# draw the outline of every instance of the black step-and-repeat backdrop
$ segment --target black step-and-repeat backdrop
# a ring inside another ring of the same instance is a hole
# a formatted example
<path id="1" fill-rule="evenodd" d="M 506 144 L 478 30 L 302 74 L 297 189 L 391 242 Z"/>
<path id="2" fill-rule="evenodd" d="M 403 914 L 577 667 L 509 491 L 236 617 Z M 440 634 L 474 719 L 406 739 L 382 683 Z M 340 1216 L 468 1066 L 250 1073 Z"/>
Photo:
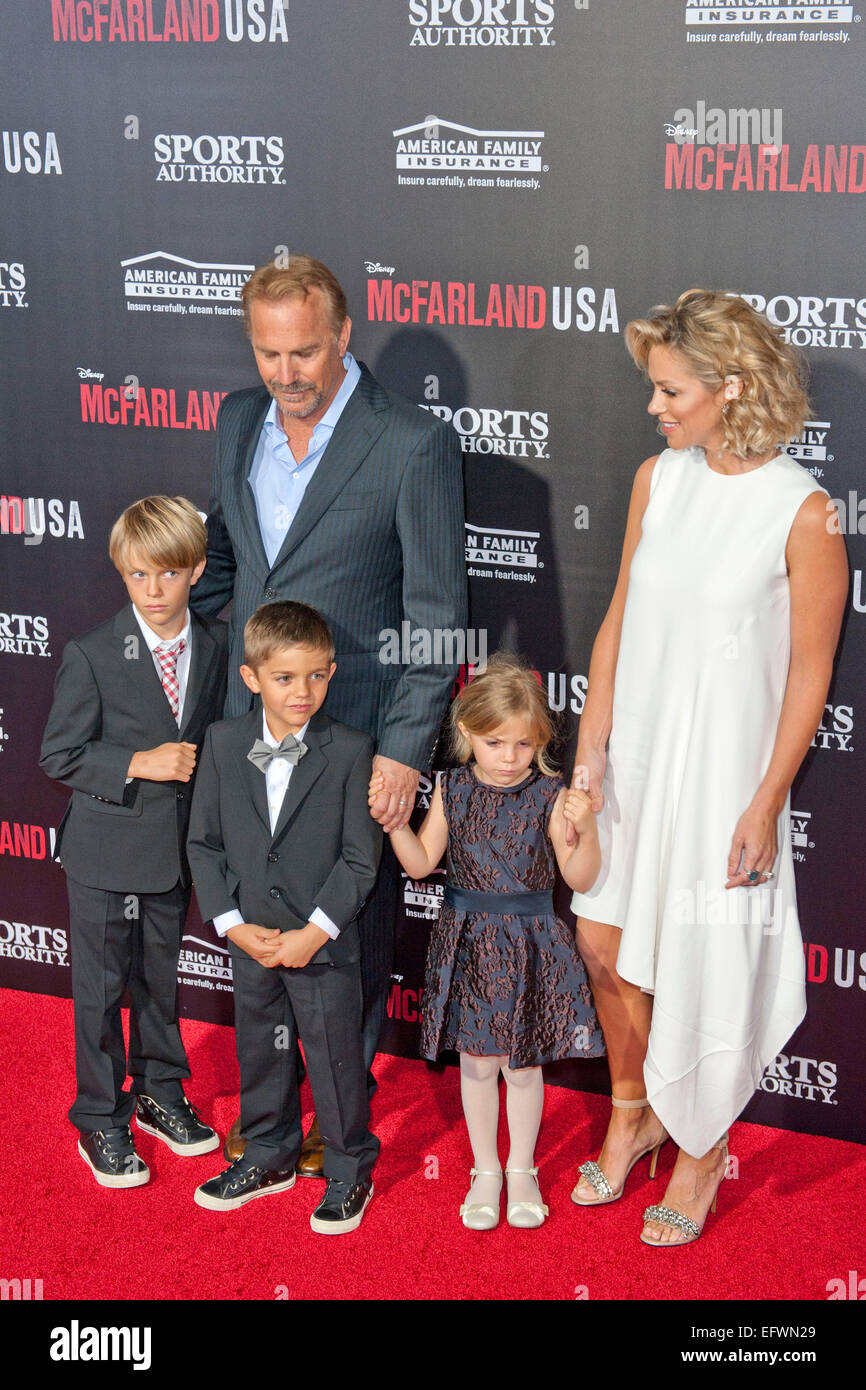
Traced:
<path id="1" fill-rule="evenodd" d="M 354 323 L 353 350 L 387 384 L 454 424 L 465 450 L 471 622 L 466 664 L 503 644 L 528 655 L 570 735 L 582 709 L 591 644 L 613 588 L 633 472 L 660 445 L 621 337 L 626 320 L 696 284 L 742 294 L 784 328 L 812 365 L 813 418 L 791 451 L 836 500 L 854 575 L 841 652 L 821 727 L 794 789 L 792 826 L 809 985 L 809 1018 L 765 1075 L 747 1118 L 794 1129 L 865 1140 L 863 1036 L 866 972 L 862 822 L 865 730 L 858 730 L 866 659 L 862 480 L 866 306 L 862 246 L 866 151 L 861 88 L 866 46 L 858 5 L 698 0 L 122 0 L 32 0 L 0 8 L 4 72 L 0 166 L 0 330 L 3 334 L 0 649 L 0 985 L 65 995 L 70 991 L 64 875 L 49 855 L 67 795 L 36 768 L 41 733 L 64 641 L 109 616 L 126 598 L 106 553 L 107 530 L 122 507 L 145 492 L 181 492 L 206 508 L 216 412 L 224 393 L 258 379 L 239 318 L 238 290 L 252 268 L 287 247 L 322 258 L 345 284 Z M 443 890 L 437 877 L 406 882 L 385 1049 L 415 1055 L 425 944 Z M 230 1022 L 231 975 L 226 949 L 192 916 L 180 963 L 185 1014 Z M 588 1091 L 607 1088 L 604 1062 L 553 1067 L 550 1078 Z"/>

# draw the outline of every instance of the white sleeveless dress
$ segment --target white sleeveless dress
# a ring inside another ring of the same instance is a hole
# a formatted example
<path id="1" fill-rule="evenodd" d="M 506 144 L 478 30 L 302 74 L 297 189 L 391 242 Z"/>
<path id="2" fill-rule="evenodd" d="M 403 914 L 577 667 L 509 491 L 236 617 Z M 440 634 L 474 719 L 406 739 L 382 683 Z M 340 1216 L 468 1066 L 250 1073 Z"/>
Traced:
<path id="1" fill-rule="evenodd" d="M 783 1047 L 805 1015 L 804 960 L 796 904 L 788 802 L 779 818 L 776 875 L 764 886 L 724 890 L 732 835 L 766 771 L 774 744 L 790 659 L 790 599 L 784 551 L 792 524 L 806 496 L 823 489 L 795 461 L 782 454 L 747 474 L 725 476 L 710 469 L 702 449 L 664 450 L 654 468 L 639 542 L 632 560 L 617 667 L 603 809 L 598 818 L 603 868 L 592 890 L 572 897 L 575 914 L 622 928 L 618 974 L 655 997 L 644 1073 L 648 1100 L 674 1140 L 690 1154 L 700 1156 L 716 1143 L 753 1095 L 765 1067 Z"/>

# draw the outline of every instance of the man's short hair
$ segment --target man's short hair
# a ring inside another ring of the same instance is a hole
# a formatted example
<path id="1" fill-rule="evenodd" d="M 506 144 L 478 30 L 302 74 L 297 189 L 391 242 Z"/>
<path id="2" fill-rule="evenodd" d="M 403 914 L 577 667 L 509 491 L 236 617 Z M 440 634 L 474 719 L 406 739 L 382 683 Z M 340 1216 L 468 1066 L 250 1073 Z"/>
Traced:
<path id="1" fill-rule="evenodd" d="M 250 336 L 251 330 L 250 309 L 253 302 L 262 300 L 274 303 L 286 298 L 306 299 L 312 289 L 319 289 L 324 295 L 333 332 L 337 337 L 347 316 L 347 304 L 344 292 L 333 274 L 324 264 L 306 255 L 297 254 L 277 259 L 255 270 L 243 287 L 241 294 L 246 334 Z"/>
<path id="2" fill-rule="evenodd" d="M 300 602 L 285 600 L 260 606 L 247 622 L 244 629 L 244 644 L 245 664 L 255 670 L 277 652 L 296 646 L 308 649 L 327 651 L 329 663 L 334 656 L 334 640 L 327 622 L 315 608 Z"/>
<path id="3" fill-rule="evenodd" d="M 116 568 L 121 572 L 129 561 L 131 551 L 136 551 L 138 556 L 162 567 L 179 569 L 192 568 L 206 558 L 207 532 L 199 512 L 187 498 L 152 495 L 135 502 L 125 509 L 113 526 L 109 538 L 109 554 Z"/>

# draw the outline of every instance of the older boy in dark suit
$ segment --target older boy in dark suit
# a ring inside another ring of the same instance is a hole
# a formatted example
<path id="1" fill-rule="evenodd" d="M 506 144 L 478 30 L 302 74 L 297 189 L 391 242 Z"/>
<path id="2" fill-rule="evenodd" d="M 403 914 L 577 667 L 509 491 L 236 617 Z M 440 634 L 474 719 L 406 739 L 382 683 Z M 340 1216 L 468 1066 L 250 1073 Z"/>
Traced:
<path id="1" fill-rule="evenodd" d="M 212 726 L 205 741 L 191 819 L 188 851 L 202 915 L 229 939 L 233 965 L 236 1038 L 241 1078 L 241 1129 L 245 1153 L 226 1170 L 196 1189 L 195 1202 L 210 1209 L 231 1210 L 254 1198 L 293 1187 L 302 1134 L 295 1050 L 298 1035 L 303 1045 L 324 1147 L 325 1195 L 310 1220 L 314 1231 L 337 1235 L 357 1228 L 372 1194 L 371 1172 L 380 1146 L 368 1129 L 369 1110 L 361 1033 L 361 991 L 357 916 L 375 880 L 383 836 L 368 812 L 367 793 L 373 753 L 371 737 L 329 718 L 321 708 L 335 667 L 332 635 L 322 616 L 306 605 L 285 600 L 260 607 L 245 626 L 244 682 L 261 700 L 261 709 Z"/>
<path id="2" fill-rule="evenodd" d="M 215 1131 L 201 1122 L 182 1091 L 189 1069 L 178 1026 L 177 965 L 192 883 L 184 850 L 197 748 L 223 703 L 226 681 L 226 626 L 188 613 L 189 591 L 205 567 L 206 531 L 197 510 L 186 499 L 152 495 L 132 504 L 115 523 L 109 542 L 110 556 L 124 580 L 131 602 L 112 619 L 68 644 L 55 683 L 54 700 L 43 738 L 40 766 L 74 791 L 59 829 L 55 852 L 66 872 L 70 909 L 71 966 L 75 1021 L 77 1096 L 68 1116 L 80 1132 L 78 1149 L 100 1185 L 118 1188 L 146 1184 L 150 1171 L 137 1153 L 129 1124 L 135 1107 L 138 1125 L 180 1155 L 202 1154 L 219 1145 Z M 127 1067 L 120 1006 L 127 986 L 131 997 L 128 1068 L 133 1092 L 123 1090 Z"/>

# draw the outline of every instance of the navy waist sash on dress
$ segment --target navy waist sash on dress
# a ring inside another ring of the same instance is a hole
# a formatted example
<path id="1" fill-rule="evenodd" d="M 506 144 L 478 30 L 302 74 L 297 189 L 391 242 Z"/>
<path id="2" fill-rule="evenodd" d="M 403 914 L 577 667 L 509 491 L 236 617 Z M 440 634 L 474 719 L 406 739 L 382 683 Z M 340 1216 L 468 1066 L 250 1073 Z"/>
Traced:
<path id="1" fill-rule="evenodd" d="M 477 912 L 525 916 L 552 915 L 554 911 L 552 891 L 487 892 L 466 890 L 446 883 L 444 891 L 444 902 L 458 911 Z"/>

